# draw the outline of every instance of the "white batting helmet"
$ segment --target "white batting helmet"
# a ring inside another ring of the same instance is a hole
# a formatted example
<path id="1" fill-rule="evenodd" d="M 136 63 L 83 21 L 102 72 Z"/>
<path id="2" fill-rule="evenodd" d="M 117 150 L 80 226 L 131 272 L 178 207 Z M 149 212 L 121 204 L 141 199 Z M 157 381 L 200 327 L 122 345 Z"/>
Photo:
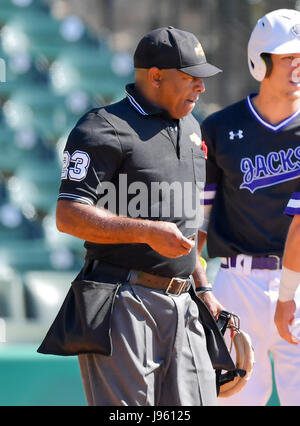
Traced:
<path id="1" fill-rule="evenodd" d="M 260 55 L 263 53 L 284 54 L 289 53 L 300 53 L 300 12 L 293 9 L 278 9 L 267 14 L 257 21 L 256 25 L 252 32 L 248 45 L 248 63 L 251 74 L 256 80 L 261 81 L 264 79 L 267 69 L 266 64 Z"/>

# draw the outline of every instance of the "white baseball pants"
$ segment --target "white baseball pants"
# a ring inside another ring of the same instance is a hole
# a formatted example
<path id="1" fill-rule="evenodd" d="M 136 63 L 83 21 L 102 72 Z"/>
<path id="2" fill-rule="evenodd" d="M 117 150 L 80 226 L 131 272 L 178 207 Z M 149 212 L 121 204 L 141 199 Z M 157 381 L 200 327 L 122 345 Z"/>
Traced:
<path id="1" fill-rule="evenodd" d="M 272 373 L 270 359 L 270 351 L 273 355 L 276 384 L 281 406 L 300 406 L 300 345 L 291 345 L 279 336 L 274 321 L 274 316 L 278 294 L 281 270 L 274 271 L 268 270 L 253 270 L 242 268 L 221 269 L 216 276 L 214 284 L 214 294 L 227 310 L 240 316 L 241 324 L 240 328 L 250 335 L 255 353 L 255 363 L 252 375 L 246 386 L 238 393 L 228 398 L 219 398 L 219 405 L 236 406 L 265 406 L 271 396 L 272 388 Z M 300 287 L 296 294 L 297 316 L 300 316 Z M 233 359 L 236 359 L 233 352 Z"/>

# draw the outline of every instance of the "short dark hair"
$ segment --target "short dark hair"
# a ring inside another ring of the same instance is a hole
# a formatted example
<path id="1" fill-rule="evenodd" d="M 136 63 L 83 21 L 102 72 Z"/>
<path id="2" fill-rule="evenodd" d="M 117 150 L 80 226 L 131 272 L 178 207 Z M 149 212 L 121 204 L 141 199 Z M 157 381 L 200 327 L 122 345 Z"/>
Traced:
<path id="1" fill-rule="evenodd" d="M 270 53 L 262 53 L 261 56 L 266 65 L 266 73 L 265 77 L 269 77 L 270 76 L 272 71 L 273 65 L 272 57 Z"/>

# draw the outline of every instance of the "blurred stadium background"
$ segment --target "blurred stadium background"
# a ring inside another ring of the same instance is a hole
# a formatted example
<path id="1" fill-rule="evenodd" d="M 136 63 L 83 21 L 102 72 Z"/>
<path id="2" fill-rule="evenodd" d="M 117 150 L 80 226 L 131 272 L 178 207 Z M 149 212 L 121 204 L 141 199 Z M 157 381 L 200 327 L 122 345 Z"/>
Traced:
<path id="1" fill-rule="evenodd" d="M 82 265 L 84 255 L 83 242 L 58 232 L 55 226 L 55 207 L 60 179 L 63 147 L 69 132 L 81 115 L 90 108 L 107 104 L 122 98 L 125 84 L 133 80 L 132 54 L 137 42 L 143 34 L 156 27 L 170 25 L 194 32 L 201 40 L 208 57 L 224 70 L 223 74 L 206 82 L 206 90 L 197 106 L 195 115 L 200 121 L 210 113 L 257 90 L 256 82 L 250 78 L 247 66 L 246 48 L 249 35 L 258 17 L 271 10 L 282 7 L 300 8 L 300 1 L 280 0 L 126 0 L 0 0 L 0 256 L 0 405 L 85 405 L 76 357 L 65 358 L 39 355 L 36 350 L 55 315 L 73 279 Z M 208 264 L 208 273 L 212 282 L 219 262 L 206 257 Z M 279 405 L 275 387 L 268 405 Z"/>

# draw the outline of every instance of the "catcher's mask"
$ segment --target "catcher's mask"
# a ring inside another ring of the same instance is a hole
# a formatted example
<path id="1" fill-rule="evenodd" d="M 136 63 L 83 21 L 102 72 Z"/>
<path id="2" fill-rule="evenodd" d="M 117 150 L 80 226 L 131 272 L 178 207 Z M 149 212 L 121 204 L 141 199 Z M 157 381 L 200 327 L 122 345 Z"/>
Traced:
<path id="1" fill-rule="evenodd" d="M 231 341 L 231 346 L 234 345 L 236 354 L 236 370 L 222 374 L 220 369 L 217 372 L 217 389 L 219 397 L 228 397 L 240 391 L 245 386 L 251 375 L 254 363 L 254 353 L 249 335 L 240 329 L 240 320 L 238 316 L 232 313 L 226 311 L 222 311 L 219 316 L 217 323 L 222 334 L 224 335 L 227 328 L 233 328 L 235 333 L 233 338 Z M 233 325 L 229 322 L 232 317 L 233 321 Z"/>

